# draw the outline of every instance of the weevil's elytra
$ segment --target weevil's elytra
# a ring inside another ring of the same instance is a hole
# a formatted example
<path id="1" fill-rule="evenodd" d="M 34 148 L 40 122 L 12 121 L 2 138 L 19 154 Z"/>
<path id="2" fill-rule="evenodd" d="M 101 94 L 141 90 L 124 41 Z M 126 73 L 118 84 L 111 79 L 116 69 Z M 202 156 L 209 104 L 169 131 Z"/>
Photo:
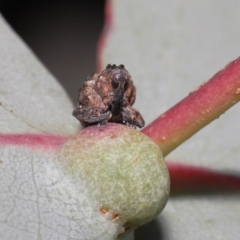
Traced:
<path id="1" fill-rule="evenodd" d="M 139 111 L 138 111 L 132 107 L 136 98 L 136 90 L 131 77 L 128 72 L 122 64 L 119 66 L 108 64 L 104 70 L 98 74 L 94 74 L 87 78 L 83 86 L 79 91 L 78 102 L 76 109 L 73 111 L 73 115 L 79 120 L 84 127 L 91 125 L 97 124 L 100 126 L 104 125 L 108 122 L 115 122 L 125 124 L 131 127 L 137 127 L 141 128 L 144 127 L 145 123 L 142 116 Z"/>

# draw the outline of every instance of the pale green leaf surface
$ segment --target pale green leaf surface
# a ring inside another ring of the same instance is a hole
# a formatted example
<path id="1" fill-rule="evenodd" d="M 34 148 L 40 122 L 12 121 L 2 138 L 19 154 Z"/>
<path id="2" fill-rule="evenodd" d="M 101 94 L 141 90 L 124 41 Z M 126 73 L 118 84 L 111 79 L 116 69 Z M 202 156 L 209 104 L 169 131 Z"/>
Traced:
<path id="1" fill-rule="evenodd" d="M 67 179 L 57 169 L 53 151 L 48 149 L 36 149 L 22 146 L 0 145 L 0 240 L 7 240 L 77 240 L 111 240 L 116 238 L 119 226 L 106 218 L 94 209 L 83 184 L 79 183 L 77 191 Z M 15 35 L 2 18 L 0 20 L 0 134 L 36 133 L 51 133 L 68 136 L 78 132 L 79 128 L 79 122 L 73 118 L 71 114 L 73 107 L 65 92 L 47 70 L 40 64 L 32 53 L 20 39 Z"/>
<path id="2" fill-rule="evenodd" d="M 62 88 L 51 75 L 37 60 L 30 50 L 26 48 L 25 44 L 20 41 L 12 32 L 6 24 L 1 18 L 0 23 L 0 100 L 1 104 L 0 108 L 1 114 L 1 119 L 0 128 L 2 133 L 18 133 L 27 131 L 30 132 L 43 132 L 67 135 L 75 133 L 79 127 L 79 123 L 70 115 L 73 108 L 72 104 L 65 93 Z"/>
<path id="3" fill-rule="evenodd" d="M 112 0 L 112 11 L 113 21 L 105 43 L 102 59 L 103 66 L 109 63 L 124 64 L 133 78 L 137 87 L 137 100 L 135 106 L 141 112 L 148 123 L 172 106 L 226 65 L 230 61 L 240 56 L 240 32 L 239 28 L 240 18 L 239 12 L 240 2 L 235 0 L 225 1 L 176 1 L 159 1 L 155 0 L 147 1 Z M 183 197 L 170 200 L 159 218 L 163 231 L 163 239 L 175 240 L 206 239 L 240 239 L 240 205 L 238 196 L 225 196 L 221 194 L 217 196 L 201 196 Z M 167 159 L 177 162 L 192 164 L 218 170 L 240 174 L 240 127 L 239 123 L 240 106 L 237 105 L 183 144 L 179 148 L 169 155 Z"/>
<path id="4" fill-rule="evenodd" d="M 53 153 L 46 151 L 29 150 L 23 147 L 0 147 L 0 156 L 1 160 L 0 173 L 0 240 L 7 240 L 9 239 L 14 240 L 53 240 L 57 239 L 64 240 L 110 240 L 115 239 L 118 234 L 119 226 L 100 214 L 93 206 L 86 187 L 80 180 L 75 188 L 70 180 L 59 172 Z"/>
<path id="5" fill-rule="evenodd" d="M 117 124 L 110 124 L 101 128 L 96 127 L 88 128 L 76 135 L 71 136 L 79 131 L 79 123 L 71 114 L 73 107 L 66 94 L 56 81 L 37 60 L 31 52 L 11 30 L 1 18 L 0 21 L 0 141 L 0 240 L 114 240 L 125 231 L 129 231 L 133 228 L 152 219 L 164 208 L 169 195 L 169 174 L 161 152 L 157 145 L 142 133 L 128 127 Z M 47 145 L 40 147 L 31 143 L 30 138 L 27 134 L 24 144 L 17 145 L 3 142 L 10 137 L 22 136 L 29 133 L 47 137 L 45 133 L 65 136 L 69 136 L 69 140 L 57 149 Z"/>

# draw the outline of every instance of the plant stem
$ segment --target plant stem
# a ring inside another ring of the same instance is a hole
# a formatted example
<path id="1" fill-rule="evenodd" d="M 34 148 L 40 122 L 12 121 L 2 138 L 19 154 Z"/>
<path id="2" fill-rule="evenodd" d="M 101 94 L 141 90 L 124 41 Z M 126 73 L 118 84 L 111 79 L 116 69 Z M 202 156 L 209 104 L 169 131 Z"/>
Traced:
<path id="1" fill-rule="evenodd" d="M 165 156 L 186 140 L 188 139 L 202 128 L 218 117 L 240 100 L 240 57 L 234 61 L 230 63 L 223 69 L 213 76 L 208 82 L 204 83 L 176 105 L 160 116 L 153 122 L 142 130 L 147 135 L 159 145 Z"/>
<path id="2" fill-rule="evenodd" d="M 0 133 L 0 146 L 5 146 L 9 145 L 22 146 L 30 148 L 39 149 L 45 149 L 43 150 L 50 149 L 54 149 L 62 144 L 66 141 L 68 137 L 64 136 L 49 134 L 35 134 L 31 133 L 17 134 L 4 134 Z"/>

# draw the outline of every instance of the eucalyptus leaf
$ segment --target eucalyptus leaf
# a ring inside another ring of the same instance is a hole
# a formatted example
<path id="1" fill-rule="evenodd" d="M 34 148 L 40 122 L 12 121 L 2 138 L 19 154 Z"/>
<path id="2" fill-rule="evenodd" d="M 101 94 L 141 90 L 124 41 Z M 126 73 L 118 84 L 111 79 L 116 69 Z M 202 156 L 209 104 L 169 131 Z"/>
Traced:
<path id="1" fill-rule="evenodd" d="M 62 139 L 79 131 L 80 124 L 71 115 L 73 107 L 65 92 L 50 73 L 46 70 L 34 55 L 20 39 L 14 33 L 1 17 L 0 22 L 0 137 L 0 240 L 28 240 L 41 239 L 45 240 L 66 239 L 96 240 L 101 239 L 115 239 L 118 233 L 118 225 L 107 219 L 94 209 L 89 200 L 86 187 L 79 181 L 77 192 L 72 183 L 59 172 L 56 165 L 55 147 L 51 145 L 51 139 Z M 49 134 L 54 134 L 55 137 L 51 138 Z M 44 139 L 50 140 L 44 142 Z"/>

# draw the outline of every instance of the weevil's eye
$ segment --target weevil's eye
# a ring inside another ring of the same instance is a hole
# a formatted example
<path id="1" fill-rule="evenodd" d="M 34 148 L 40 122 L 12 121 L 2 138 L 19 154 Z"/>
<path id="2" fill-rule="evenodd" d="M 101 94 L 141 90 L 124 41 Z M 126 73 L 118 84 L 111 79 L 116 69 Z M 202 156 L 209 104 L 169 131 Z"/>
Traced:
<path id="1" fill-rule="evenodd" d="M 115 89 L 118 88 L 119 82 L 118 84 L 118 79 L 113 79 L 111 83 L 113 88 Z"/>

